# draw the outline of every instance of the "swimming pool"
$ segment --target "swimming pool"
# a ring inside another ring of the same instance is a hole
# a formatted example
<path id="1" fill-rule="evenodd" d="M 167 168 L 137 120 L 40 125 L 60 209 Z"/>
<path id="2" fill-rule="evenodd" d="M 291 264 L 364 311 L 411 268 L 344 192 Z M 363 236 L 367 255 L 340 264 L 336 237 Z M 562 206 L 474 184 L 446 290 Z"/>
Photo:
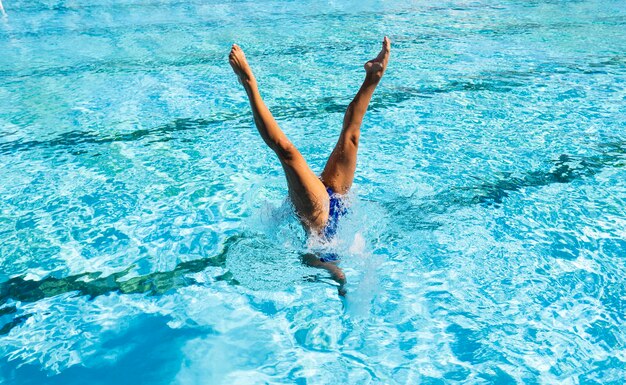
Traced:
<path id="1" fill-rule="evenodd" d="M 0 382 L 4 384 L 328 384 L 623 384 L 626 361 L 626 107 L 626 9 L 621 1 L 574 1 L 248 2 L 124 0 L 42 1 L 4 0 L 7 17 L 0 20 Z M 243 46 L 271 111 L 315 171 L 320 171 L 337 137 L 345 108 L 362 80 L 362 64 L 377 52 L 382 35 L 392 38 L 392 59 L 364 122 L 351 210 L 340 225 L 337 247 L 350 284 L 345 302 L 323 272 L 302 266 L 298 259 L 306 238 L 285 201 L 286 187 L 279 164 L 257 135 L 244 94 L 226 60 L 232 42 Z"/>

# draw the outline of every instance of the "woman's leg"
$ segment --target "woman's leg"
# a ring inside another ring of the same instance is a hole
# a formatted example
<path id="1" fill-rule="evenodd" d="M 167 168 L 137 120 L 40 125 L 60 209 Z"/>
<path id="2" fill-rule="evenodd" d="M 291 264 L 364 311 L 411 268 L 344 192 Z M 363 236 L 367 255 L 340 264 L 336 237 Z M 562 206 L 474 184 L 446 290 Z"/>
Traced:
<path id="1" fill-rule="evenodd" d="M 342 131 L 338 141 L 328 160 L 322 173 L 321 178 L 325 186 L 332 188 L 335 193 L 346 194 L 352 185 L 356 165 L 358 145 L 360 134 L 360 127 L 370 101 L 375 89 L 382 77 L 388 63 L 390 52 L 390 40 L 385 36 L 380 53 L 376 58 L 369 61 L 365 64 L 366 76 L 364 82 L 353 100 L 349 105 L 344 118 Z"/>
<path id="2" fill-rule="evenodd" d="M 229 57 L 229 62 L 244 87 L 249 99 L 257 129 L 265 142 L 277 155 L 284 169 L 289 189 L 289 194 L 297 212 L 308 231 L 322 231 L 328 219 L 329 203 L 329 198 L 324 185 L 310 169 L 302 156 L 295 146 L 290 142 L 280 128 L 262 99 L 258 89 L 256 80 L 242 50 L 237 45 L 233 45 Z"/>

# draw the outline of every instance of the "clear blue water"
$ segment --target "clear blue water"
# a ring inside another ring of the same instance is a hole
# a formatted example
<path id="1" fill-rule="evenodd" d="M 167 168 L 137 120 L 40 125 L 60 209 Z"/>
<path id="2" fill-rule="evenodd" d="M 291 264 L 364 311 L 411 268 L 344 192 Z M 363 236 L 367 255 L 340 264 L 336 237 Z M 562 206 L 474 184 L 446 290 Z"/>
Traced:
<path id="1" fill-rule="evenodd" d="M 626 10 L 623 1 L 283 1 L 238 2 L 129 0 L 3 0 L 7 15 L 0 21 L 0 383 L 9 384 L 623 384 L 626 350 Z M 385 33 L 393 40 L 392 60 L 364 122 L 350 214 L 341 223 L 337 245 L 348 280 L 348 298 L 343 302 L 325 273 L 301 265 L 297 256 L 305 247 L 304 234 L 286 203 L 286 187 L 279 163 L 257 135 L 244 94 L 226 61 L 230 44 L 237 41 L 246 51 L 271 111 L 316 172 L 321 170 L 337 137 L 345 108 L 363 79 L 362 63 L 374 56 Z"/>

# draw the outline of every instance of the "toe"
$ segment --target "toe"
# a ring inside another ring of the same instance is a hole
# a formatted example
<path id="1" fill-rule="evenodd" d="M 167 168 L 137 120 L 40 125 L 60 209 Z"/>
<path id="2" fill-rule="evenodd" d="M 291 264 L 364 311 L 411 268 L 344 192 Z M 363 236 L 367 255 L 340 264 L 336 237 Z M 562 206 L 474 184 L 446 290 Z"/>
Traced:
<path id="1" fill-rule="evenodd" d="M 390 41 L 388 37 L 386 36 L 385 35 L 383 42 L 383 48 L 388 51 L 390 50 Z"/>

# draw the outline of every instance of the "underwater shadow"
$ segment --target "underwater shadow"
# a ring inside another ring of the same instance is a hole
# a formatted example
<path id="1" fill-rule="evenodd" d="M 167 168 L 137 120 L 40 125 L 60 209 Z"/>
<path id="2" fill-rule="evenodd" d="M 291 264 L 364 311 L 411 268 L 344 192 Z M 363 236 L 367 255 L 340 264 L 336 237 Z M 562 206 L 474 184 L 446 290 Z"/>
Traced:
<path id="1" fill-rule="evenodd" d="M 188 328 L 172 329 L 167 324 L 171 319 L 164 316 L 144 315 L 133 321 L 133 325 L 122 333 L 103 337 L 106 341 L 99 347 L 100 353 L 89 356 L 85 366 L 80 364 L 72 366 L 55 375 L 51 375 L 35 363 L 23 363 L 20 359 L 10 360 L 6 357 L 0 358 L 0 377 L 9 383 L 17 385 L 38 385 L 42 384 L 53 385 L 82 385 L 86 383 L 93 385 L 101 384 L 132 385 L 147 383 L 154 384 L 168 384 L 172 382 L 179 371 L 185 357 L 181 350 L 186 341 L 213 333 L 210 329 L 196 329 Z M 112 355 L 120 355 L 113 363 L 102 359 Z M 101 362 L 91 363 L 90 358 Z"/>
<path id="2" fill-rule="evenodd" d="M 160 126 L 150 129 L 142 129 L 127 133 L 110 136 L 104 136 L 100 135 L 95 131 L 73 131 L 61 134 L 50 140 L 33 140 L 27 141 L 17 140 L 9 142 L 0 143 L 0 155 L 7 155 L 17 152 L 28 151 L 43 148 L 67 147 L 71 148 L 75 146 L 94 144 L 97 145 L 118 142 L 131 142 L 140 140 L 152 136 L 162 139 L 173 133 L 205 128 L 237 118 L 239 115 L 231 115 L 219 119 L 201 119 L 181 118 Z"/>
<path id="3" fill-rule="evenodd" d="M 433 230 L 443 225 L 431 218 L 432 214 L 445 214 L 466 207 L 477 205 L 499 208 L 511 194 L 525 188 L 536 188 L 558 183 L 569 183 L 596 175 L 606 168 L 626 166 L 620 162 L 626 160 L 626 141 L 617 141 L 604 144 L 599 146 L 600 153 L 594 156 L 578 157 L 563 154 L 556 160 L 551 161 L 552 167 L 547 171 L 537 170 L 528 172 L 519 177 L 508 175 L 494 181 L 472 186 L 452 188 L 434 195 L 428 198 L 422 198 L 419 204 L 406 203 L 412 198 L 401 197 L 382 204 L 394 219 L 395 223 L 407 229 L 418 230 Z"/>
<path id="4" fill-rule="evenodd" d="M 598 155 L 586 157 L 576 157 L 563 154 L 553 163 L 553 167 L 548 172 L 538 171 L 532 171 L 519 178 L 502 179 L 491 183 L 487 183 L 474 187 L 466 188 L 466 190 L 478 192 L 471 200 L 472 204 L 498 205 L 503 203 L 503 199 L 508 197 L 510 193 L 518 191 L 523 188 L 545 186 L 557 183 L 570 183 L 576 180 L 594 176 L 607 167 L 616 167 L 618 162 L 626 157 L 626 141 L 603 144 L 604 151 Z"/>
<path id="5" fill-rule="evenodd" d="M 49 276 L 41 280 L 29 280 L 22 277 L 14 277 L 0 284 L 0 307 L 10 300 L 29 303 L 67 293 L 76 292 L 76 296 L 86 296 L 90 299 L 113 292 L 123 294 L 145 294 L 151 296 L 161 295 L 171 290 L 196 284 L 195 280 L 185 275 L 201 272 L 210 267 L 225 267 L 227 254 L 231 246 L 245 237 L 242 233 L 230 237 L 225 241 L 222 251 L 215 256 L 179 263 L 173 270 L 165 272 L 156 272 L 124 280 L 120 280 L 134 270 L 135 264 L 122 271 L 102 277 L 100 272 L 83 273 L 60 278 Z M 14 327 L 18 326 L 32 315 L 24 314 L 14 318 L 0 328 L 0 335 L 7 335 Z M 232 285 L 239 285 L 238 281 L 234 279 L 230 271 L 215 277 L 215 281 L 224 281 Z M 11 305 L 0 309 L 0 317 L 17 313 L 17 308 Z"/>

